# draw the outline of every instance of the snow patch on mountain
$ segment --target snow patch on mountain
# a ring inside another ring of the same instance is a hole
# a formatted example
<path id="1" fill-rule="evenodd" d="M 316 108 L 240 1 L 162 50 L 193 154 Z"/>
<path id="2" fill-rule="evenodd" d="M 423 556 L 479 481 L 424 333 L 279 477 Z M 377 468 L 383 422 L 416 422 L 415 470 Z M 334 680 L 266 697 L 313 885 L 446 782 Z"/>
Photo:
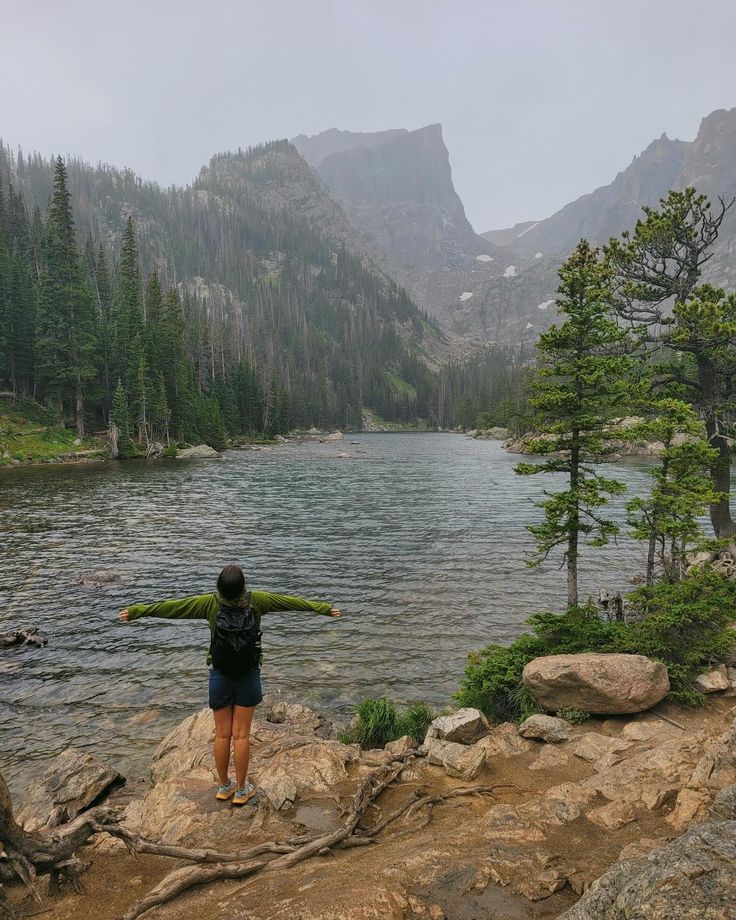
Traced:
<path id="1" fill-rule="evenodd" d="M 521 238 L 523 236 L 531 230 L 538 226 L 539 222 L 535 222 L 518 234 L 517 238 Z"/>
<path id="2" fill-rule="evenodd" d="M 509 278 L 517 276 L 517 270 L 514 265 L 510 265 L 506 267 L 502 277 Z"/>
<path id="3" fill-rule="evenodd" d="M 472 298 L 473 294 L 472 292 L 462 292 L 459 298 L 461 302 L 467 301 L 468 299 Z"/>

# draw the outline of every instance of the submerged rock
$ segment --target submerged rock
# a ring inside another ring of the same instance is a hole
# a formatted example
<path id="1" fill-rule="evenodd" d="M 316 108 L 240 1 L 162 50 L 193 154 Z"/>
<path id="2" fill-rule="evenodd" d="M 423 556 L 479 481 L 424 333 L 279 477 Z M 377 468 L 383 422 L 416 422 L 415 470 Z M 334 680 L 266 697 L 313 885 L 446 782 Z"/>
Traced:
<path id="1" fill-rule="evenodd" d="M 77 576 L 73 583 L 77 585 L 81 585 L 88 588 L 99 588 L 111 584 L 119 584 L 122 580 L 120 574 L 113 571 L 105 570 L 101 570 L 84 575 Z"/>
<path id="2" fill-rule="evenodd" d="M 666 666 L 640 655 L 593 653 L 576 654 L 544 656 L 534 659 L 525 666 L 522 677 L 524 685 L 543 709 L 555 711 L 569 707 L 580 708 L 595 714 L 627 714 L 646 710 L 661 701 L 670 690 Z"/>

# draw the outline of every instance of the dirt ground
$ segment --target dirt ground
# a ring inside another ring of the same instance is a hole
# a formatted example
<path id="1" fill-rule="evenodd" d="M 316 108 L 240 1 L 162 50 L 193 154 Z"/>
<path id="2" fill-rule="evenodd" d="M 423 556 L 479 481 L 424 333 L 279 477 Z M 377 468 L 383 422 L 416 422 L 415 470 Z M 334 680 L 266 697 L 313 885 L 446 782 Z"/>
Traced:
<path id="1" fill-rule="evenodd" d="M 578 899 L 569 886 L 544 900 L 532 902 L 490 882 L 484 890 L 473 889 L 479 862 L 489 850 L 489 839 L 464 837 L 458 830 L 480 820 L 490 804 L 526 802 L 552 786 L 583 779 L 592 774 L 592 767 L 577 758 L 562 770 L 529 771 L 541 747 L 486 768 L 470 785 L 491 786 L 494 792 L 486 796 L 459 797 L 433 807 L 430 820 L 421 814 L 404 823 L 401 819 L 388 827 L 371 846 L 337 851 L 305 861 L 289 870 L 261 874 L 249 880 L 221 882 L 195 889 L 144 916 L 158 919 L 193 918 L 200 920 L 324 920 L 345 916 L 351 920 L 401 917 L 392 894 L 398 889 L 417 898 L 419 904 L 441 906 L 448 920 L 544 920 L 557 917 Z M 125 852 L 105 853 L 86 847 L 78 853 L 89 866 L 83 877 L 84 892 L 81 896 L 65 890 L 59 898 L 45 898 L 41 905 L 31 906 L 18 887 L 8 893 L 16 907 L 43 912 L 44 920 L 113 920 L 120 917 L 177 865 L 173 859 L 143 855 L 133 856 Z M 581 889 L 616 862 L 623 847 L 644 837 L 664 840 L 674 836 L 661 811 L 652 811 L 617 831 L 603 831 L 583 816 L 550 832 L 543 845 L 553 854 L 577 855 L 586 867 Z M 340 803 L 345 804 L 358 784 L 358 768 L 353 767 L 348 781 L 335 791 L 341 802 L 323 796 L 302 803 L 288 815 L 296 832 L 323 831 L 340 823 Z M 369 826 L 394 811 L 419 785 L 425 793 L 443 792 L 467 784 L 447 777 L 439 767 L 426 767 L 417 779 L 397 783 L 384 792 L 365 824 Z M 666 705 L 657 709 L 693 732 L 709 727 L 713 734 L 725 729 L 734 716 L 733 700 L 720 698 L 701 711 Z M 573 729 L 574 735 L 594 730 L 615 737 L 631 718 L 592 719 Z M 270 838 L 267 826 L 256 835 L 244 834 L 240 840 L 245 847 Z M 237 840 L 240 821 L 233 823 L 233 837 Z"/>

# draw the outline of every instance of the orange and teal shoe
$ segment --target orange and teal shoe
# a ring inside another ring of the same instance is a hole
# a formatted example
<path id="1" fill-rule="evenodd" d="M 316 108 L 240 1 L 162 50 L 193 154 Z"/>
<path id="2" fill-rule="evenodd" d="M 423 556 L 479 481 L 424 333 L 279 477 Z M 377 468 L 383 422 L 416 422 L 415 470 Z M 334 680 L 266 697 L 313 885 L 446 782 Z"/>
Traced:
<path id="1" fill-rule="evenodd" d="M 256 796 L 256 790 L 251 783 L 246 783 L 244 787 L 241 789 L 236 790 L 232 800 L 232 805 L 236 807 L 240 807 L 246 804 Z"/>
<path id="2" fill-rule="evenodd" d="M 215 798 L 220 801 L 226 801 L 232 797 L 233 797 L 236 792 L 236 785 L 233 781 L 220 786 L 219 787 L 216 793 Z"/>

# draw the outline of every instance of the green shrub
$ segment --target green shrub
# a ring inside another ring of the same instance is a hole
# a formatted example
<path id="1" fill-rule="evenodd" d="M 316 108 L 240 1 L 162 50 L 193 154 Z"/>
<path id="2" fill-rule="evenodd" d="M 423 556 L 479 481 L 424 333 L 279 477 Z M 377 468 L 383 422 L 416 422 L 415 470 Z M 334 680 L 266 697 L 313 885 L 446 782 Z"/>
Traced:
<path id="1" fill-rule="evenodd" d="M 410 735 L 418 744 L 423 741 L 428 727 L 435 715 L 429 706 L 423 703 L 415 703 L 408 706 L 404 712 L 399 713 L 395 704 L 389 699 L 383 697 L 376 699 L 366 699 L 356 708 L 356 718 L 350 726 L 339 733 L 339 740 L 344 744 L 357 743 L 366 749 L 385 747 L 386 743 L 397 739 L 405 735 Z"/>
<path id="2" fill-rule="evenodd" d="M 405 711 L 399 715 L 397 726 L 397 738 L 408 734 L 418 745 L 423 742 L 428 728 L 436 715 L 426 703 L 412 703 Z"/>
<path id="3" fill-rule="evenodd" d="M 590 719 L 591 714 L 585 710 L 574 707 L 567 707 L 557 711 L 557 716 L 564 719 L 572 724 L 581 724 Z"/>
<path id="4" fill-rule="evenodd" d="M 477 653 L 471 654 L 456 698 L 461 705 L 476 707 L 490 717 L 500 721 L 522 719 L 536 710 L 534 702 L 521 683 L 523 667 L 537 656 L 588 652 L 627 653 L 644 655 L 664 663 L 668 669 L 672 699 L 691 704 L 702 703 L 703 697 L 693 689 L 696 676 L 736 643 L 736 630 L 726 629 L 736 616 L 736 582 L 704 569 L 676 583 L 662 583 L 636 590 L 628 598 L 629 607 L 639 610 L 641 620 L 631 624 L 603 621 L 593 607 L 577 607 L 563 614 L 541 613 L 530 618 L 531 634 L 523 635 L 509 646 L 491 645 Z"/>

